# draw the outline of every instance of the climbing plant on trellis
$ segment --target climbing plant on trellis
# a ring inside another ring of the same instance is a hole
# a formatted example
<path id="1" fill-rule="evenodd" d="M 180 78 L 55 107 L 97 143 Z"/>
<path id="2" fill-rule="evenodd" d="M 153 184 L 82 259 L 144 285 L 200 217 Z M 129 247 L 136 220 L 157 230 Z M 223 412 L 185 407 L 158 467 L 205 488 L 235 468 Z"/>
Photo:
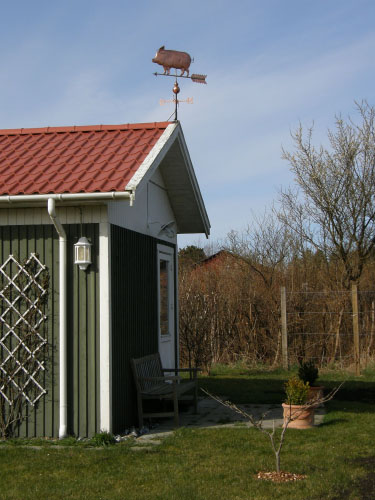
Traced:
<path id="1" fill-rule="evenodd" d="M 47 391 L 43 385 L 47 342 L 44 322 L 48 319 L 44 312 L 48 297 L 49 277 L 48 270 L 40 261 L 34 252 L 25 260 L 20 262 L 11 254 L 0 268 L 0 433 L 3 438 L 13 435 L 17 427 L 26 416 L 26 405 L 34 406 Z"/>

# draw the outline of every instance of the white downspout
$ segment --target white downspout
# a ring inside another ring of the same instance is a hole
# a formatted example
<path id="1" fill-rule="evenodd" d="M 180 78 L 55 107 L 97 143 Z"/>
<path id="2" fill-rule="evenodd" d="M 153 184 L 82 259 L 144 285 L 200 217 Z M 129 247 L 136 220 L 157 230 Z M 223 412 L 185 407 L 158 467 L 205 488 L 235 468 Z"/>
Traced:
<path id="1" fill-rule="evenodd" d="M 55 207 L 55 199 L 49 197 L 48 202 L 48 213 L 54 225 L 59 236 L 59 389 L 59 412 L 60 416 L 59 425 L 59 439 L 63 438 L 67 436 L 67 325 L 66 321 L 67 315 L 67 284 L 66 271 L 67 237 L 64 229 L 56 214 Z"/>

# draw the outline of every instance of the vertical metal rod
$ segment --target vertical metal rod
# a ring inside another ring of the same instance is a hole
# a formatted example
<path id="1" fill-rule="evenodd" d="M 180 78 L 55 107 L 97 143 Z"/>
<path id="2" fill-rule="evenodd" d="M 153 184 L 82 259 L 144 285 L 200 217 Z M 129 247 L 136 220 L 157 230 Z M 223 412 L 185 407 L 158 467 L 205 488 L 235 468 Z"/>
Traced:
<path id="1" fill-rule="evenodd" d="M 281 287 L 281 311 L 282 333 L 282 353 L 283 369 L 289 369 L 288 356 L 288 347 L 287 330 L 287 326 L 286 303 L 286 287 Z"/>
<path id="2" fill-rule="evenodd" d="M 355 367 L 356 375 L 359 376 L 360 374 L 360 357 L 359 334 L 359 329 L 358 306 L 358 296 L 357 285 L 353 283 L 352 288 L 352 302 L 353 324 L 353 337 L 354 349 Z"/>
<path id="3" fill-rule="evenodd" d="M 175 121 L 177 121 L 178 109 L 178 103 L 179 103 L 178 99 L 178 95 L 180 91 L 180 89 L 178 85 L 177 74 L 177 69 L 176 71 L 176 78 L 175 83 L 173 88 L 173 92 L 175 96 L 174 100 L 175 104 Z"/>

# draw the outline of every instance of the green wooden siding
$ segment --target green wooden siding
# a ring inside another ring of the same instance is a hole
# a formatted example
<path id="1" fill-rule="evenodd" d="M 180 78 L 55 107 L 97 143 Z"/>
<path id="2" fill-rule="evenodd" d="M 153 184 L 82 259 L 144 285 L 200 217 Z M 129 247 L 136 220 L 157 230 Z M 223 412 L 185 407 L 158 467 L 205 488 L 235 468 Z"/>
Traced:
<path id="1" fill-rule="evenodd" d="M 132 425 L 136 424 L 136 398 L 130 364 L 130 359 L 157 352 L 158 348 L 157 281 L 157 243 L 166 243 L 139 233 L 111 225 L 111 292 L 112 314 L 112 384 L 113 416 L 113 432 L 117 433 Z"/>
<path id="2" fill-rule="evenodd" d="M 100 353 L 99 346 L 99 224 L 84 224 L 82 228 L 78 225 L 70 225 L 66 227 L 68 239 L 68 251 L 67 268 L 69 269 L 68 280 L 68 391 L 68 431 L 77 436 L 90 436 L 99 431 L 100 427 L 99 417 L 100 413 L 99 388 L 99 357 Z M 74 255 L 73 246 L 82 234 L 87 237 L 92 244 L 92 263 L 85 272 L 80 270 L 73 260 Z"/>
<path id="3" fill-rule="evenodd" d="M 81 235 L 81 225 L 65 225 L 68 238 L 67 262 L 68 276 L 68 425 L 69 433 L 79 436 L 89 436 L 99 430 L 99 279 L 98 263 L 99 245 L 98 224 L 83 224 L 82 233 L 92 242 L 93 263 L 86 272 L 80 270 L 73 263 L 73 245 Z M 37 253 L 41 262 L 48 267 L 50 278 L 50 288 L 46 312 L 48 319 L 45 330 L 49 346 L 46 362 L 47 369 L 44 373 L 43 386 L 49 391 L 41 399 L 36 407 L 27 407 L 27 417 L 18 431 L 20 436 L 58 436 L 59 422 L 59 243 L 57 233 L 52 225 L 38 225 L 34 226 L 22 226 L 0 227 L 0 262 L 3 263 L 11 253 L 18 259 L 23 260 L 32 252 Z"/>

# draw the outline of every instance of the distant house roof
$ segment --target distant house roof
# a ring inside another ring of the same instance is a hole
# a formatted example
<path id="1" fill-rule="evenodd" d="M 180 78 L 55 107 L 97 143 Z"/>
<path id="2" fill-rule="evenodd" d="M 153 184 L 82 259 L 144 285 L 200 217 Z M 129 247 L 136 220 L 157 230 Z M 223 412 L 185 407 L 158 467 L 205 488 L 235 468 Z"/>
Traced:
<path id="1" fill-rule="evenodd" d="M 168 194 L 169 200 L 177 221 L 179 233 L 202 233 L 209 234 L 210 225 L 179 121 L 133 124 L 34 128 L 0 130 L 0 203 L 6 203 L 25 200 L 29 203 L 34 196 L 55 194 L 61 196 L 61 201 L 66 193 L 73 194 L 130 192 L 134 193 L 140 184 L 150 179 L 156 168 L 160 168 Z"/>
<path id="2" fill-rule="evenodd" d="M 225 250 L 219 250 L 219 251 L 209 256 L 202 260 L 198 263 L 198 266 L 207 266 L 216 265 L 214 266 L 228 265 L 228 262 L 233 261 L 238 261 L 239 257 L 229 251 Z"/>
<path id="3" fill-rule="evenodd" d="M 78 193 L 124 191 L 125 187 L 169 124 L 168 122 L 157 123 L 105 126 L 55 127 L 24 129 L 0 130 L 0 195 L 42 194 L 57 193 Z"/>

